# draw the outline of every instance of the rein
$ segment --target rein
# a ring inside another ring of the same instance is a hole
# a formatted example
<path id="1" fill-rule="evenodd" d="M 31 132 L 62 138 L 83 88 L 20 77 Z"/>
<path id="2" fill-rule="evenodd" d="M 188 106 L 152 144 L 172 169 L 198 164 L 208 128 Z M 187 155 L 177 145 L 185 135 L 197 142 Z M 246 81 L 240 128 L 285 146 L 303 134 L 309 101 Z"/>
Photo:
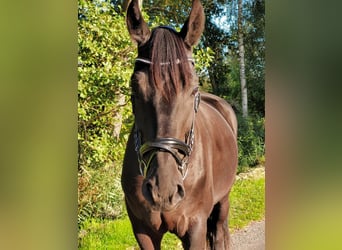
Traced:
<path id="1" fill-rule="evenodd" d="M 200 101 L 200 93 L 197 86 L 197 91 L 194 98 L 194 110 L 193 119 L 191 127 L 189 131 L 185 142 L 181 140 L 174 138 L 157 138 L 152 141 L 148 141 L 143 144 L 142 145 L 141 134 L 136 124 L 135 126 L 134 133 L 135 150 L 137 154 L 139 164 L 139 168 L 140 174 L 146 178 L 147 173 L 151 163 L 154 158 L 158 152 L 166 152 L 171 154 L 175 160 L 178 166 L 178 169 L 185 180 L 188 170 L 187 166 L 189 158 L 192 152 L 193 148 L 195 135 L 194 128 L 194 124 Z M 145 62 L 145 59 L 138 58 L 136 60 L 141 62 L 148 63 L 152 63 L 149 61 Z M 184 156 L 180 158 L 180 154 Z"/>

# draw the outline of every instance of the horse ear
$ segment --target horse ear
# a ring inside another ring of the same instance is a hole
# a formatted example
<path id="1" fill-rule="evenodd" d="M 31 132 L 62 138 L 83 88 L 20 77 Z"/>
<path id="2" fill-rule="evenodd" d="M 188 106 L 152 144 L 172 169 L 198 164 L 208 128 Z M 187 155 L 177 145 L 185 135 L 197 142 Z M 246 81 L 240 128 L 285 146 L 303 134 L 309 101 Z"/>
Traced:
<path id="1" fill-rule="evenodd" d="M 128 30 L 132 40 L 138 44 L 138 46 L 140 46 L 147 42 L 150 37 L 150 31 L 148 27 L 146 22 L 144 20 L 141 13 L 139 4 L 139 0 L 132 0 L 129 5 L 127 9 L 126 22 Z"/>
<path id="2" fill-rule="evenodd" d="M 203 7 L 200 1 L 198 0 L 193 0 L 192 4 L 192 8 L 189 16 L 182 28 L 180 32 L 180 34 L 183 38 L 185 43 L 190 47 L 191 47 L 197 44 L 202 34 L 204 29 L 205 17 Z"/>

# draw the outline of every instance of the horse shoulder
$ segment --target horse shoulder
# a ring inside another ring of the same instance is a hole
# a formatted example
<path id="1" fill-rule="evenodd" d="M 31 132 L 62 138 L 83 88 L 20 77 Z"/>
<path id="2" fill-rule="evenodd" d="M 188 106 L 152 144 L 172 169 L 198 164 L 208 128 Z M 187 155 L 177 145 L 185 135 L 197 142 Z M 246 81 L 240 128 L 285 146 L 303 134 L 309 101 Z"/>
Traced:
<path id="1" fill-rule="evenodd" d="M 223 117 L 229 125 L 233 131 L 235 136 L 236 138 L 237 136 L 237 128 L 238 128 L 236 115 L 233 109 L 229 103 L 223 99 L 215 95 L 204 92 L 201 92 L 201 101 L 203 101 L 217 110 Z"/>

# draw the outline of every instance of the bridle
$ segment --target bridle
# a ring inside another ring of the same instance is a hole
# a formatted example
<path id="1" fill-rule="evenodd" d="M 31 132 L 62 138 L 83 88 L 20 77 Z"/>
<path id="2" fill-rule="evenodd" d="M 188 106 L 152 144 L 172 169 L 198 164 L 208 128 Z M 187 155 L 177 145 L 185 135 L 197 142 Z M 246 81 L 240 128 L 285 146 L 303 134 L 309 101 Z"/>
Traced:
<path id="1" fill-rule="evenodd" d="M 178 169 L 182 175 L 184 181 L 188 171 L 188 162 L 193 149 L 194 143 L 195 133 L 194 131 L 196 114 L 198 111 L 200 100 L 200 93 L 197 86 L 195 89 L 194 99 L 193 118 L 191 127 L 187 135 L 185 142 L 181 140 L 172 137 L 168 138 L 157 138 L 152 141 L 148 141 L 142 144 L 141 133 L 136 123 L 135 122 L 134 135 L 135 150 L 137 154 L 139 164 L 139 168 L 140 174 L 146 178 L 148 170 L 152 161 L 158 152 L 166 152 L 172 155 L 178 165 Z M 137 58 L 136 61 L 148 64 L 152 64 L 152 62 L 146 59 L 142 58 Z M 188 61 L 194 62 L 194 59 L 188 57 Z M 176 63 L 178 64 L 182 62 L 177 59 Z M 165 65 L 170 63 L 161 63 L 161 65 Z M 180 153 L 182 156 L 181 158 Z"/>
<path id="2" fill-rule="evenodd" d="M 153 62 L 145 58 L 136 58 L 136 60 L 134 61 L 138 62 L 136 61 L 141 62 L 147 64 L 153 64 Z M 195 61 L 193 58 L 192 58 L 187 58 L 187 61 L 192 62 L 194 65 Z M 172 63 L 170 62 L 161 62 L 160 65 L 169 65 Z M 176 59 L 176 64 L 178 64 L 182 63 L 182 61 L 178 59 Z"/>

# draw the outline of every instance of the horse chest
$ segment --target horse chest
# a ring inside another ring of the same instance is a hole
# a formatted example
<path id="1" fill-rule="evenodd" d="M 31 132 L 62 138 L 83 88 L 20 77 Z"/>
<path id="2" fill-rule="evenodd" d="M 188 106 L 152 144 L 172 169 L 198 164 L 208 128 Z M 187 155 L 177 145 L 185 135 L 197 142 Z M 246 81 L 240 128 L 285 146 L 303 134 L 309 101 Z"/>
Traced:
<path id="1" fill-rule="evenodd" d="M 187 230 L 188 230 L 189 222 L 188 218 L 183 214 L 176 214 L 162 213 L 161 215 L 163 222 L 169 232 L 170 231 L 177 233 L 178 236 L 183 237 Z"/>

